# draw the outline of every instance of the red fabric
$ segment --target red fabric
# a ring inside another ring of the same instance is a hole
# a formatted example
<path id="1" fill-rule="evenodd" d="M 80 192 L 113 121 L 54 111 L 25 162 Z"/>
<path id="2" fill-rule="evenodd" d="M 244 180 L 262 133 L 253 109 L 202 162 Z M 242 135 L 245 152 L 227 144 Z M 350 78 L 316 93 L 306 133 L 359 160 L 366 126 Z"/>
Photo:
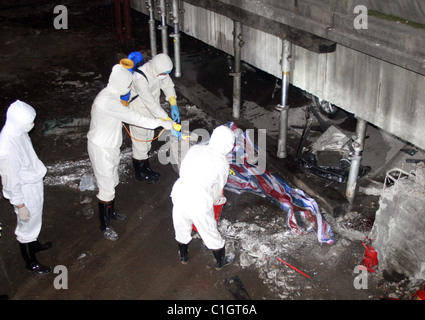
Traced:
<path id="1" fill-rule="evenodd" d="M 362 264 L 366 266 L 367 270 L 373 274 L 376 270 L 378 263 L 377 252 L 373 246 L 369 244 L 365 243 L 366 239 L 363 241 L 363 245 L 365 249 L 365 253 L 362 262 Z"/>
<path id="2" fill-rule="evenodd" d="M 217 221 L 217 225 L 219 221 L 221 215 L 222 209 L 225 203 L 224 203 L 220 205 L 214 205 L 214 210 L 215 220 Z M 198 232 L 198 231 L 195 226 L 196 225 L 192 225 L 192 229 L 196 232 Z"/>

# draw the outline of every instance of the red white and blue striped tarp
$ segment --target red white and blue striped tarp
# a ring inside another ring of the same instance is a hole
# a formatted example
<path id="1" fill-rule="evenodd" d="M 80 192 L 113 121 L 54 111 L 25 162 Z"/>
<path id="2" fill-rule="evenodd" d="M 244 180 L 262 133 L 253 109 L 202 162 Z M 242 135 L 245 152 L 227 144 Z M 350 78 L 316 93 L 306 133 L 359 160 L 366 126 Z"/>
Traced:
<path id="1" fill-rule="evenodd" d="M 229 175 L 225 189 L 235 193 L 250 192 L 261 196 L 266 197 L 279 206 L 286 212 L 287 216 L 286 222 L 289 229 L 299 235 L 316 230 L 319 243 L 334 244 L 335 240 L 330 226 L 323 217 L 315 200 L 305 195 L 303 191 L 299 189 L 293 188 L 282 178 L 272 174 L 266 170 L 248 162 L 248 160 L 258 156 L 258 146 L 252 142 L 246 131 L 244 133 L 233 121 L 226 124 L 235 132 L 236 140 L 235 145 L 231 153 L 227 155 L 230 165 L 232 171 Z"/>

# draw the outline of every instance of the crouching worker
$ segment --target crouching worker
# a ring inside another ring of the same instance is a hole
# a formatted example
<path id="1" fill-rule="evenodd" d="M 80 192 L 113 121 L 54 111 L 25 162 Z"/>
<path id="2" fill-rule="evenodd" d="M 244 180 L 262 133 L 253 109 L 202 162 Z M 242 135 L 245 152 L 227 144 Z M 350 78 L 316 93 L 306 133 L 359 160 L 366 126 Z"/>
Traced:
<path id="1" fill-rule="evenodd" d="M 122 143 L 122 122 L 145 128 L 153 129 L 160 126 L 168 130 L 172 130 L 174 122 L 147 117 L 125 106 L 127 104 L 121 99 L 129 94 L 132 82 L 132 74 L 122 64 L 116 64 L 112 69 L 107 87 L 100 91 L 93 103 L 91 111 L 91 119 L 89 131 L 87 135 L 88 141 L 88 152 L 98 187 L 99 212 L 100 228 L 106 239 L 114 241 L 118 239 L 118 235 L 111 226 L 111 219 L 118 220 L 125 220 L 125 215 L 117 213 L 115 209 L 115 187 L 119 184 L 118 168 L 120 160 L 120 150 Z"/>
<path id="2" fill-rule="evenodd" d="M 28 133 L 33 128 L 36 111 L 29 105 L 18 100 L 9 106 L 6 115 L 6 122 L 0 134 L 0 172 L 3 188 L 3 194 L 13 207 L 17 217 L 17 226 L 15 230 L 16 237 L 19 244 L 22 256 L 25 262 L 25 267 L 30 270 L 40 274 L 45 274 L 50 272 L 51 268 L 40 263 L 35 256 L 36 252 L 47 250 L 52 246 L 51 242 L 47 242 L 42 244 L 38 241 L 38 237 L 41 230 L 44 198 L 44 191 L 43 178 L 48 170 L 37 156 Z"/>
<path id="3" fill-rule="evenodd" d="M 214 256 L 217 262 L 215 266 L 216 270 L 220 270 L 224 266 L 231 263 L 233 259 L 225 255 L 225 242 L 218 231 L 213 208 L 214 203 L 221 197 L 224 186 L 227 182 L 229 171 L 229 165 L 225 155 L 233 149 L 235 137 L 231 129 L 225 126 L 219 126 L 213 132 L 207 145 L 196 145 L 191 147 L 182 161 L 179 174 L 179 179 L 175 182 L 171 194 L 173 205 L 173 210 L 172 214 L 175 233 L 175 237 L 178 243 L 180 258 L 184 265 L 188 260 L 188 244 L 191 240 L 192 224 L 196 226 L 198 232 L 208 249 L 212 250 Z"/>

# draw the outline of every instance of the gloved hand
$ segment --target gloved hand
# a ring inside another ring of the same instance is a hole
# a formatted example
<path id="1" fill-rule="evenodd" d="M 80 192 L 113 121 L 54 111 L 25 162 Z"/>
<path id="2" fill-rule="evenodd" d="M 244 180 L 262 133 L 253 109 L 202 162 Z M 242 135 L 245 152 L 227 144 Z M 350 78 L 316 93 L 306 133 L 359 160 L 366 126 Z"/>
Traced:
<path id="1" fill-rule="evenodd" d="M 169 130 L 173 130 L 173 127 L 174 121 L 166 120 L 161 120 L 161 125 L 164 129 Z"/>
<path id="2" fill-rule="evenodd" d="M 178 123 L 180 123 L 180 117 L 179 110 L 177 106 L 178 105 L 172 105 L 171 108 L 171 116 L 174 121 Z"/>
<path id="3" fill-rule="evenodd" d="M 25 222 L 29 221 L 29 220 L 31 216 L 29 211 L 27 207 L 26 206 L 22 206 L 24 207 L 18 208 L 18 216 L 19 220 Z"/>
<path id="4" fill-rule="evenodd" d="M 181 131 L 178 131 L 173 129 L 171 132 L 172 134 L 173 135 L 177 137 L 180 142 L 182 138 L 182 134 Z"/>

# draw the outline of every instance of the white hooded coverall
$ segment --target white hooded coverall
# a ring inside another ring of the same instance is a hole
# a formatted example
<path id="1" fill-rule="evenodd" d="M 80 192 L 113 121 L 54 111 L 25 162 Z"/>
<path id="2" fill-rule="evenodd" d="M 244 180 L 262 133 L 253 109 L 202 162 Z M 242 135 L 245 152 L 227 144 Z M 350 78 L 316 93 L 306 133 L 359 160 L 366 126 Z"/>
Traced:
<path id="1" fill-rule="evenodd" d="M 146 78 L 141 74 L 136 71 L 133 74 L 133 79 L 131 99 L 137 95 L 139 96 L 130 103 L 130 108 L 145 115 L 150 117 L 166 119 L 168 115 L 161 106 L 160 101 L 161 89 L 167 101 L 173 96 L 176 97 L 176 93 L 172 79 L 168 74 L 158 78 L 159 74 L 171 71 L 174 65 L 168 55 L 162 53 L 155 56 L 139 68 L 146 76 Z M 132 126 L 130 126 L 130 132 L 133 137 L 140 141 L 132 140 L 132 146 L 133 158 L 136 160 L 144 160 L 148 158 L 148 154 L 151 148 L 151 141 L 154 136 L 154 130 Z M 148 142 L 141 142 L 143 141 L 150 141 Z"/>
<path id="2" fill-rule="evenodd" d="M 164 126 L 165 121 L 158 120 L 151 117 L 147 117 L 122 105 L 119 97 L 126 94 L 131 90 L 132 74 L 118 63 L 112 69 L 108 84 L 96 97 L 92 105 L 90 129 L 87 135 L 88 141 L 88 151 L 99 190 L 97 197 L 100 201 L 109 202 L 115 199 L 115 187 L 119 184 L 118 167 L 120 160 L 120 148 L 122 144 L 122 122 L 146 128 L 153 129 L 159 126 Z M 173 127 L 170 121 L 170 129 Z"/>
<path id="3" fill-rule="evenodd" d="M 217 228 L 217 223 L 215 219 L 213 205 L 221 196 L 229 174 L 229 164 L 225 155 L 233 149 L 235 138 L 233 131 L 229 128 L 225 126 L 219 126 L 213 132 L 208 145 L 196 145 L 191 147 L 182 161 L 180 169 L 179 178 L 175 183 L 172 189 L 171 195 L 173 204 L 173 221 L 176 241 L 187 245 L 191 239 L 192 223 L 196 226 L 199 234 L 207 247 L 212 250 L 217 250 L 223 248 L 225 243 L 220 234 Z"/>
<path id="4" fill-rule="evenodd" d="M 34 109 L 29 105 L 21 101 L 17 100 L 9 106 L 6 116 L 6 122 L 0 134 L 0 171 L 3 188 L 3 194 L 15 208 L 15 213 L 18 214 L 17 205 L 24 204 L 30 212 L 30 219 L 24 223 L 18 217 L 15 232 L 17 239 L 20 243 L 29 243 L 37 240 L 42 226 L 42 217 L 44 198 L 44 193 L 43 178 L 47 171 L 44 165 L 37 156 L 30 139 L 28 133 L 32 128 L 36 113 Z"/>

